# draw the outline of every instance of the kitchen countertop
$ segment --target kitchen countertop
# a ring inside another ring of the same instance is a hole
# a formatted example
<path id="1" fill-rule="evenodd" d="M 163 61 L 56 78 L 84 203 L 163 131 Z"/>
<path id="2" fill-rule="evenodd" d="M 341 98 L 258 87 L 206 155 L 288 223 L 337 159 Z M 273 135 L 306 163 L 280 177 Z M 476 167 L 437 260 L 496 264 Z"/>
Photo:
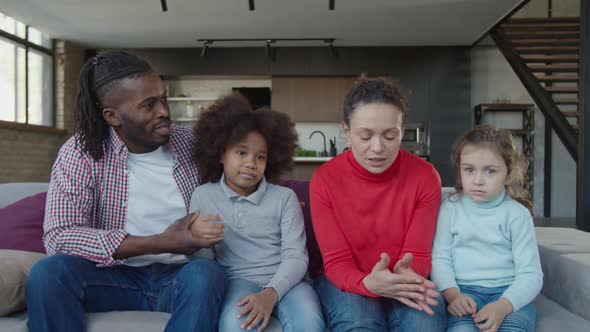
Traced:
<path id="1" fill-rule="evenodd" d="M 322 163 L 330 160 L 334 157 L 294 157 L 294 162 L 299 163 L 297 162 L 306 163 Z"/>

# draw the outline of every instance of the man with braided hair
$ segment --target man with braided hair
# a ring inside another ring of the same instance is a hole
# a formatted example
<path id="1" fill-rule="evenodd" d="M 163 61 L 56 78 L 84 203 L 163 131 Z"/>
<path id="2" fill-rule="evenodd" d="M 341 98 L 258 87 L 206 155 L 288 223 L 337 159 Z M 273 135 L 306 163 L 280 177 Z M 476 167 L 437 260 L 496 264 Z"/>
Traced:
<path id="1" fill-rule="evenodd" d="M 46 205 L 43 240 L 49 256 L 39 262 L 32 268 L 27 286 L 27 305 L 31 331 L 83 331 L 85 312 L 125 311 L 137 310 L 170 312 L 171 316 L 165 331 L 217 331 L 217 319 L 221 307 L 226 281 L 223 271 L 214 261 L 203 258 L 188 262 L 186 255 L 205 250 L 222 240 L 223 226 L 219 225 L 217 234 L 206 239 L 193 237 L 189 230 L 196 220 L 211 221 L 218 217 L 188 214 L 190 195 L 199 184 L 198 170 L 191 157 L 191 150 L 195 140 L 191 130 L 171 124 L 165 90 L 159 76 L 148 63 L 131 54 L 116 51 L 99 54 L 88 61 L 82 68 L 75 111 L 76 133 L 61 148 L 53 167 Z"/>

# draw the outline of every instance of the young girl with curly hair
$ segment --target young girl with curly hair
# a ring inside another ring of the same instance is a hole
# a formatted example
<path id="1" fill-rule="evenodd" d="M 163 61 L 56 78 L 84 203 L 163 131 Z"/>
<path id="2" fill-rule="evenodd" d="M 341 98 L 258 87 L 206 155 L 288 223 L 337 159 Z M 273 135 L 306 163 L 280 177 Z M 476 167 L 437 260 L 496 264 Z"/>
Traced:
<path id="1" fill-rule="evenodd" d="M 293 123 L 286 114 L 267 109 L 252 110 L 247 100 L 239 94 L 232 94 L 218 100 L 200 116 L 194 131 L 197 138 L 194 154 L 203 181 L 208 183 L 197 188 L 192 195 L 190 209 L 212 217 L 208 220 L 198 221 L 203 224 L 194 228 L 193 236 L 208 238 L 224 238 L 215 248 L 216 259 L 226 271 L 229 281 L 219 322 L 220 331 L 239 331 L 258 327 L 259 332 L 266 328 L 272 314 L 279 319 L 284 331 L 324 331 L 324 324 L 318 299 L 309 283 L 304 280 L 308 264 L 303 216 L 299 200 L 293 190 L 270 183 L 278 180 L 282 172 L 290 168 L 296 144 L 297 136 Z M 216 217 L 222 224 L 215 222 Z"/>
<path id="2" fill-rule="evenodd" d="M 484 124 L 468 132 L 456 143 L 452 159 L 458 172 L 456 190 L 441 206 L 433 248 L 432 277 L 448 304 L 448 331 L 535 331 L 536 311 L 531 301 L 539 294 L 543 280 L 531 211 L 532 205 L 524 188 L 527 161 L 515 146 L 510 133 Z"/>

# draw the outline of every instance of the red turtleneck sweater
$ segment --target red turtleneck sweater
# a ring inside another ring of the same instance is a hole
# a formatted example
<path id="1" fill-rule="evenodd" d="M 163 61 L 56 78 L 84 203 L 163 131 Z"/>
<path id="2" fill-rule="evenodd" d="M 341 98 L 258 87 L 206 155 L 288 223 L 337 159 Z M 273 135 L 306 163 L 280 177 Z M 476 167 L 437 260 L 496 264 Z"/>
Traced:
<path id="1" fill-rule="evenodd" d="M 355 159 L 351 151 L 342 154 L 321 166 L 313 175 L 310 186 L 311 211 L 314 230 L 324 261 L 324 272 L 329 280 L 337 287 L 345 291 L 372 297 L 377 296 L 365 288 L 362 281 L 380 259 L 380 254 L 385 251 L 391 258 L 390 269 L 406 253 L 412 253 L 414 258 L 411 266 L 415 272 L 425 277 L 431 272 L 431 252 L 437 217 L 441 199 L 441 182 L 438 174 L 431 163 L 400 149 L 395 161 L 387 170 L 380 174 L 372 174 L 362 167 Z"/>

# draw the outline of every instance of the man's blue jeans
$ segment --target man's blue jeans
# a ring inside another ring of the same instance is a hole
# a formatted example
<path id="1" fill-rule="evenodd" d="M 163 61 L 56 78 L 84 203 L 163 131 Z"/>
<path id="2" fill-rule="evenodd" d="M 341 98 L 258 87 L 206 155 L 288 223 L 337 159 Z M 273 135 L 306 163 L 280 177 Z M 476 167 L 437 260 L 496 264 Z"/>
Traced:
<path id="1" fill-rule="evenodd" d="M 63 255 L 48 256 L 33 266 L 27 285 L 27 303 L 30 331 L 83 331 L 85 312 L 132 311 L 158 311 L 171 313 L 171 317 L 166 327 L 166 331 L 217 331 L 218 321 L 227 280 L 222 268 L 215 261 L 204 259 L 197 259 L 185 264 L 155 264 L 144 267 L 136 267 L 120 266 L 104 268 L 97 268 L 94 262 L 75 256 Z"/>
<path id="2" fill-rule="evenodd" d="M 438 300 L 438 305 L 432 308 L 436 315 L 431 316 L 424 312 L 413 309 L 393 299 L 381 298 L 372 298 L 342 291 L 336 287 L 324 276 L 319 276 L 314 283 L 314 287 L 320 299 L 327 325 L 331 332 L 373 331 L 406 332 L 414 331 L 425 332 L 446 332 L 447 325 L 445 304 L 442 295 Z"/>

